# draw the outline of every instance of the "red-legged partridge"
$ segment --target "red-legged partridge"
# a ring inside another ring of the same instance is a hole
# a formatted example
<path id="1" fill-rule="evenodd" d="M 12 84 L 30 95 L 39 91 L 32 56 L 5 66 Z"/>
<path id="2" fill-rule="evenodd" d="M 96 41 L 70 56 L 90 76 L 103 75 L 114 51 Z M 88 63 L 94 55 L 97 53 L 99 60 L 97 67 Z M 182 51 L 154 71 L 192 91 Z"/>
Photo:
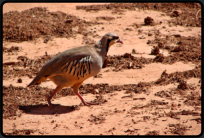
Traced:
<path id="1" fill-rule="evenodd" d="M 48 78 L 56 84 L 57 86 L 51 96 L 47 99 L 49 106 L 51 106 L 51 98 L 59 91 L 63 88 L 66 87 L 73 87 L 73 90 L 75 94 L 79 97 L 84 105 L 92 105 L 97 103 L 94 103 L 88 102 L 80 95 L 78 90 L 83 81 L 89 78 L 89 77 L 97 75 L 100 71 L 108 51 L 111 46 L 116 43 L 123 43 L 119 38 L 118 34 L 112 33 L 108 33 L 103 36 L 101 40 L 97 42 L 93 45 L 88 45 L 80 47 L 73 48 L 65 51 L 57 55 L 46 63 L 45 63 L 38 74 L 33 80 L 27 87 L 32 86 L 30 85 L 38 84 L 44 81 Z"/>

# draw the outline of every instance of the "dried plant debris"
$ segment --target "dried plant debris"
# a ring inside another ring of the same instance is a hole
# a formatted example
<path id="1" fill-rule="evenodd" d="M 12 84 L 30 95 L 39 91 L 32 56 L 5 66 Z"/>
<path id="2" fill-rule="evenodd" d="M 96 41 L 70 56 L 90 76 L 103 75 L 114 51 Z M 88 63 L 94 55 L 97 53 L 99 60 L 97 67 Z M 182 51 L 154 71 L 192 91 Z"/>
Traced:
<path id="1" fill-rule="evenodd" d="M 135 106 L 130 109 L 132 110 L 137 109 L 150 108 L 148 107 L 152 108 L 157 106 L 158 105 L 168 105 L 168 102 L 166 102 L 155 100 L 151 100 L 150 102 L 145 105 L 135 105 Z"/>
<path id="2" fill-rule="evenodd" d="M 9 48 L 3 47 L 3 52 L 7 53 L 12 52 L 19 52 L 20 50 L 21 49 L 17 46 L 13 46 Z"/>
<path id="3" fill-rule="evenodd" d="M 29 135 L 37 131 L 38 131 L 40 130 L 26 129 L 20 130 L 14 129 L 16 130 L 12 130 L 14 131 L 10 133 L 3 133 L 6 135 Z"/>
<path id="4" fill-rule="evenodd" d="M 106 10 L 112 10 L 114 14 L 115 13 L 121 14 L 125 11 L 123 10 L 134 10 L 138 9 L 147 10 L 154 10 L 161 11 L 166 13 L 166 15 L 171 16 L 173 17 L 171 21 L 170 20 L 169 25 L 191 26 L 196 27 L 201 27 L 201 13 L 199 12 L 201 9 L 201 5 L 198 3 L 110 3 L 112 4 L 97 5 L 77 6 L 76 9 L 79 10 L 93 11 Z M 182 12 L 178 12 L 179 9 Z M 171 10 L 174 9 L 173 11 Z"/>
<path id="5" fill-rule="evenodd" d="M 198 65 L 192 70 L 181 72 L 177 72 L 168 74 L 164 71 L 159 79 L 155 82 L 147 83 L 142 82 L 134 85 L 114 86 L 110 86 L 107 84 L 99 84 L 95 85 L 87 84 L 80 88 L 81 93 L 94 93 L 94 89 L 99 88 L 99 93 L 107 93 L 111 92 L 116 91 L 126 90 L 126 93 L 130 93 L 133 92 L 138 94 L 143 92 L 147 92 L 149 87 L 155 84 L 158 85 L 165 85 L 176 82 L 180 82 L 181 78 L 188 79 L 193 77 L 197 78 L 201 78 L 201 65 Z M 3 86 L 3 99 L 4 103 L 3 108 L 3 113 L 4 117 L 12 116 L 15 115 L 19 105 L 22 105 L 29 104 L 27 105 L 38 104 L 41 102 L 45 101 L 45 96 L 46 98 L 48 92 L 52 92 L 52 89 L 42 88 L 38 86 L 32 86 L 30 91 L 25 88 L 21 87 L 15 87 L 11 86 L 7 87 Z M 17 77 L 21 78 L 23 76 L 27 76 L 30 78 L 34 77 L 38 72 L 39 68 L 43 66 L 45 62 L 51 59 L 55 55 L 49 55 L 45 54 L 45 55 L 36 60 L 31 60 L 24 56 L 17 57 L 20 61 L 14 64 L 6 65 L 3 66 L 3 79 L 7 79 Z M 134 68 L 134 66 L 139 69 L 143 67 L 142 64 L 148 64 L 152 62 L 152 59 L 138 58 L 132 58 L 131 54 L 126 54 L 122 56 L 108 56 L 107 59 L 109 61 L 107 65 L 117 67 L 115 68 L 121 67 L 119 68 L 125 69 Z M 68 88 L 57 93 L 55 97 L 71 95 L 74 95 L 71 88 Z M 198 97 L 196 101 L 194 101 L 191 99 L 187 99 L 184 104 L 191 105 L 198 105 L 202 102 L 200 101 L 201 97 Z M 171 93 L 165 92 L 157 93 L 158 96 L 166 97 L 170 97 Z M 23 98 L 19 94 L 25 95 L 23 97 L 25 103 L 19 103 L 18 97 Z M 178 88 L 182 90 L 187 88 L 186 85 L 181 83 Z M 173 91 L 180 94 L 185 92 L 179 91 Z M 16 69 L 16 67 L 23 67 L 26 69 Z M 7 101 L 12 103 L 9 104 L 8 105 Z M 17 97 L 14 97 L 15 93 Z M 121 66 L 121 62 L 122 64 L 124 66 Z M 41 96 L 38 94 L 41 93 Z M 11 100 L 14 98 L 15 100 Z M 132 63 L 132 65 L 129 64 Z M 21 82 L 21 80 L 18 81 Z"/>
<path id="6" fill-rule="evenodd" d="M 82 34 L 86 30 L 86 26 L 91 25 L 97 23 L 89 22 L 80 19 L 75 16 L 70 15 L 59 11 L 57 12 L 50 12 L 44 7 L 36 7 L 21 12 L 15 11 L 11 11 L 3 14 L 3 40 L 6 41 L 18 42 L 23 41 L 33 40 L 40 37 L 44 37 L 45 41 L 43 42 L 47 43 L 51 38 L 49 37 L 65 37 L 67 38 L 73 36 L 72 28 L 78 26 L 80 31 L 76 32 Z"/>
<path id="7" fill-rule="evenodd" d="M 103 114 L 96 115 L 96 116 L 92 114 L 91 114 L 90 118 L 87 120 L 90 121 L 92 123 L 96 124 L 100 124 L 105 122 L 106 118 L 105 120 L 105 117 L 103 117 Z"/>
<path id="8" fill-rule="evenodd" d="M 178 89 L 183 89 L 181 90 L 189 89 L 188 85 L 187 85 L 186 81 L 180 80 L 182 81 L 179 81 Z"/>
<path id="9" fill-rule="evenodd" d="M 154 131 L 150 131 L 144 135 L 159 135 L 159 131 L 153 130 Z"/>
<path id="10" fill-rule="evenodd" d="M 109 21 L 115 19 L 114 17 L 104 16 L 99 16 L 101 17 L 96 17 L 97 20 L 104 20 Z"/>
<path id="11" fill-rule="evenodd" d="M 38 85 L 35 85 L 29 88 L 19 87 L 15 87 L 11 85 L 9 86 L 3 86 L 3 117 L 5 118 L 18 115 L 17 114 L 17 112 L 19 108 L 19 106 L 34 105 L 38 105 L 43 103 L 46 102 L 46 99 L 49 93 L 49 92 L 53 92 L 53 89 L 39 87 Z M 71 88 L 67 88 L 69 89 L 64 89 L 57 93 L 54 97 L 55 98 L 63 96 L 72 95 L 74 95 Z"/>
<path id="12" fill-rule="evenodd" d="M 131 55 L 133 54 L 129 53 L 126 53 L 120 56 L 107 56 L 106 60 L 104 62 L 103 67 L 115 67 L 117 71 L 121 69 L 139 69 L 143 67 L 142 63 L 143 64 L 148 64 L 152 63 L 153 60 L 151 58 L 135 57 Z"/>
<path id="13" fill-rule="evenodd" d="M 160 49 L 164 49 L 168 50 L 171 54 L 168 56 L 166 56 L 162 63 L 166 63 L 170 64 L 174 63 L 178 61 L 186 62 L 192 62 L 196 64 L 199 64 L 201 61 L 201 37 L 197 37 L 191 36 L 187 37 L 181 36 L 179 38 L 177 34 L 173 35 L 167 36 L 163 38 L 159 38 L 159 37 L 153 40 L 149 44 L 153 45 L 154 44 L 158 44 L 158 46 Z M 172 44 L 173 43 L 177 46 L 167 46 L 171 44 Z M 152 51 L 154 54 L 155 48 Z"/>
<path id="14" fill-rule="evenodd" d="M 169 124 L 171 134 L 172 133 L 173 134 L 184 135 L 186 130 L 188 130 L 188 127 L 184 125 L 178 124 Z"/>
<path id="15" fill-rule="evenodd" d="M 166 116 L 176 119 L 180 119 L 178 115 L 179 115 L 179 113 L 170 111 L 171 112 L 165 113 Z"/>
<path id="16" fill-rule="evenodd" d="M 191 94 L 187 95 L 186 98 L 188 98 L 184 101 L 184 105 L 185 104 L 189 106 L 200 106 L 201 104 L 201 98 L 202 98 L 200 94 L 196 93 L 198 94 L 192 94 L 192 91 Z"/>
<path id="17" fill-rule="evenodd" d="M 166 118 L 173 119 L 177 121 L 181 121 L 183 116 L 188 116 L 192 117 L 185 122 L 190 121 L 201 125 L 201 80 L 201 36 L 191 36 L 185 37 L 178 33 L 170 35 L 165 35 L 157 30 L 146 33 L 148 38 L 153 38 L 153 40 L 148 40 L 147 44 L 153 47 L 151 54 L 156 56 L 153 58 L 136 57 L 138 53 L 137 49 L 133 49 L 127 53 L 121 55 L 107 56 L 105 61 L 102 67 L 112 67 L 107 70 L 118 72 L 131 69 L 140 69 L 144 68 L 146 64 L 156 63 L 165 64 L 172 64 L 179 61 L 185 63 L 191 62 L 197 66 L 194 69 L 181 72 L 167 73 L 165 69 L 156 81 L 150 82 L 140 82 L 137 84 L 115 85 L 110 85 L 106 83 L 98 84 L 87 84 L 83 85 L 79 88 L 80 94 L 86 94 L 90 93 L 95 95 L 94 102 L 102 104 L 98 108 L 108 101 L 106 97 L 107 94 L 113 96 L 117 95 L 121 92 L 127 95 L 118 97 L 123 101 L 130 100 L 133 104 L 129 110 L 122 108 L 106 109 L 98 114 L 89 116 L 87 120 L 91 125 L 104 124 L 107 120 L 106 116 L 113 115 L 127 115 L 124 117 L 135 117 L 130 120 L 130 126 L 123 131 L 127 134 L 132 135 L 137 134 L 140 129 L 132 128 L 133 125 L 137 126 L 137 123 L 153 121 L 153 123 L 160 119 Z M 161 27 L 165 30 L 167 26 L 192 26 L 201 27 L 201 5 L 197 3 L 110 3 L 112 4 L 80 6 L 75 7 L 79 10 L 85 10 L 89 12 L 96 12 L 102 10 L 110 10 L 111 14 L 118 14 L 113 16 L 97 16 L 94 21 L 86 21 L 75 16 L 60 12 L 51 12 L 43 7 L 37 7 L 27 10 L 21 12 L 13 11 L 3 14 L 3 41 L 18 42 L 34 40 L 37 38 L 43 38 L 43 42 L 47 43 L 56 37 L 63 37 L 68 38 L 76 36 L 78 34 L 82 34 L 82 43 L 87 44 L 92 44 L 96 42 L 90 36 L 98 39 L 101 37 L 95 32 L 86 30 L 88 26 L 95 25 L 99 25 L 112 20 L 117 20 L 117 18 L 121 18 L 120 14 L 124 14 L 129 10 L 155 10 L 165 12 L 160 16 L 170 16 L 172 20 L 168 20 L 168 25 Z M 2 87 L 3 109 L 3 119 L 14 120 L 22 115 L 22 113 L 31 113 L 39 108 L 49 108 L 46 99 L 53 91 L 53 89 L 41 87 L 39 85 L 35 85 L 28 88 L 20 87 L 15 87 L 11 85 Z M 3 62 L 3 80 L 7 80 L 15 78 L 16 83 L 24 83 L 23 77 L 27 77 L 31 78 L 35 77 L 41 67 L 49 60 L 55 56 L 45 52 L 45 55 L 41 56 L 36 59 L 31 59 L 26 56 L 21 56 L 17 57 L 18 62 Z M 138 28 L 138 34 L 142 34 L 145 32 L 139 29 L 142 25 L 161 25 L 163 21 L 154 21 L 153 16 L 143 17 L 144 23 L 139 24 L 135 22 L 130 25 L 125 27 L 124 31 L 129 32 L 133 31 Z M 186 126 L 183 124 L 170 124 L 165 128 L 169 128 L 164 133 L 176 135 L 185 135 L 185 132 L 192 126 Z M 174 84 L 178 86 L 172 89 L 156 91 L 153 96 L 158 96 L 162 98 L 161 100 L 153 100 L 149 101 L 148 95 L 152 92 L 150 88 L 154 86 Z M 50 111 L 51 115 L 57 116 L 62 113 L 61 108 L 66 106 L 66 111 L 78 110 L 83 107 L 67 102 L 67 106 L 56 105 L 54 109 Z M 13 130 L 5 135 L 29 135 L 36 132 L 43 134 L 40 130 L 23 129 L 23 130 L 16 129 L 14 124 Z M 3 54 L 14 55 L 18 52 L 22 51 L 21 47 L 14 45 L 10 47 L 2 47 Z M 55 95 L 53 99 L 65 96 L 75 96 L 71 87 L 60 91 Z M 200 80 L 198 85 L 192 85 L 186 81 L 191 78 L 197 78 Z M 156 130 L 146 131 L 146 135 L 158 135 L 162 132 Z M 113 134 L 118 127 L 112 127 L 106 131 Z M 169 52 L 167 57 L 162 54 L 160 50 Z M 179 110 L 184 106 L 191 106 L 190 108 Z M 75 123 L 74 125 L 80 129 L 84 128 Z M 103 77 L 101 74 L 98 74 L 95 79 Z M 142 115 L 148 111 L 152 115 Z M 57 128 L 60 124 L 55 124 L 53 129 Z M 105 24 L 100 28 L 104 31 Z M 142 120 L 136 120 L 139 116 Z M 140 94 L 147 95 L 146 98 Z"/>
<path id="18" fill-rule="evenodd" d="M 93 89 L 98 89 L 100 93 L 104 94 L 109 92 L 125 90 L 126 92 L 124 93 L 129 93 L 133 92 L 138 94 L 140 93 L 144 93 L 148 91 L 148 88 L 155 84 L 158 85 L 165 85 L 176 82 L 180 82 L 181 78 L 188 79 L 194 77 L 202 78 L 201 77 L 201 66 L 199 66 L 195 68 L 195 69 L 182 72 L 177 72 L 169 74 L 168 75 L 165 71 L 161 74 L 161 78 L 154 82 L 148 83 L 141 82 L 137 84 L 133 84 L 121 86 L 116 86 L 118 85 L 111 86 L 107 84 L 100 84 L 94 85 L 90 84 L 84 85 L 80 87 L 80 91 L 82 94 L 87 93 L 91 93 L 95 94 Z M 30 90 L 26 88 L 20 87 L 15 87 L 11 85 L 7 87 L 3 86 L 3 117 L 7 117 L 15 115 L 19 105 L 33 105 L 38 104 L 42 102 L 44 102 L 48 92 L 52 92 L 54 90 L 46 88 L 42 88 L 38 86 L 32 86 Z M 36 74 L 38 71 L 39 66 L 43 65 L 45 61 L 43 59 L 47 60 L 51 58 L 49 55 L 42 57 L 42 60 L 32 61 L 32 62 L 28 59 L 23 57 L 19 58 L 24 62 L 20 62 L 15 65 L 10 65 L 11 67 L 18 66 L 23 66 L 25 62 L 29 64 L 38 65 L 34 68 L 32 65 L 29 71 L 27 68 L 25 73 L 23 69 L 19 72 L 15 70 L 10 70 L 9 66 L 4 66 L 3 69 L 3 75 L 6 75 L 6 71 L 10 76 L 11 78 L 16 75 L 23 76 L 27 74 L 31 76 Z M 201 96 L 199 96 L 193 99 L 194 95 L 189 95 L 188 98 L 184 103 L 188 105 L 200 105 L 201 103 Z M 74 95 L 71 88 L 67 88 L 69 89 L 64 89 L 56 94 L 54 98 L 62 96 Z M 172 93 L 182 94 L 184 92 L 176 90 L 175 91 L 169 92 L 161 92 L 155 93 L 159 96 L 164 97 L 171 97 Z M 23 99 L 25 100 L 18 100 L 19 98 Z M 179 88 L 185 88 L 180 86 L 179 86 Z M 106 101 L 107 100 L 103 100 L 102 103 Z M 126 59 L 131 59 L 129 58 L 123 58 Z M 21 103 L 20 101 L 25 101 Z M 9 76 L 5 76 L 3 77 L 7 77 Z M 99 99 L 100 101 L 100 97 L 99 95 Z M 114 58 L 117 59 L 117 57 Z M 195 101 L 193 100 L 196 99 Z"/>
<path id="19" fill-rule="evenodd" d="M 173 11 L 171 17 L 178 17 L 180 14 L 181 13 L 177 11 Z"/>
<path id="20" fill-rule="evenodd" d="M 160 62 L 166 64 L 166 63 L 171 64 L 175 63 L 177 61 L 194 62 L 192 63 L 198 64 L 193 72 L 189 73 L 191 74 L 193 73 L 195 77 L 199 77 L 200 75 L 201 69 L 201 65 L 199 65 L 201 61 L 201 45 L 190 45 L 190 43 L 197 43 L 201 40 L 200 39 L 189 37 L 189 39 L 185 37 L 182 39 L 184 42 L 185 46 L 187 46 L 188 51 L 184 49 L 181 51 L 175 53 L 175 54 L 165 57 L 165 56 L 161 54 L 155 55 L 157 56 L 153 59 L 149 58 L 137 57 L 132 56 L 130 53 L 125 53 L 124 55 L 118 56 L 108 56 L 105 61 L 103 67 L 114 67 L 116 68 L 112 71 L 119 71 L 123 69 L 140 69 L 144 67 L 144 64 L 149 64 L 153 62 Z M 49 55 L 45 54 L 44 56 L 40 57 L 36 60 L 31 60 L 25 56 L 20 56 L 17 58 L 20 62 L 11 63 L 7 63 L 3 64 L 3 79 L 8 79 L 14 77 L 18 77 L 27 76 L 31 78 L 36 75 L 41 67 L 49 60 L 56 55 Z M 23 67 L 26 69 L 23 69 L 15 70 L 14 67 L 18 67 L 19 66 Z"/>
<path id="21" fill-rule="evenodd" d="M 106 102 L 107 102 L 107 101 L 102 94 L 98 94 L 100 95 L 97 95 L 95 100 L 92 102 L 101 104 Z"/>
<path id="22" fill-rule="evenodd" d="M 159 47 L 157 47 L 153 46 L 153 49 L 151 51 L 151 55 L 156 55 L 160 53 Z"/>
<path id="23" fill-rule="evenodd" d="M 165 58 L 163 54 L 157 54 L 155 58 L 152 60 L 155 62 L 163 62 Z"/>
<path id="24" fill-rule="evenodd" d="M 194 120 L 197 121 L 197 124 L 201 124 L 201 118 L 197 118 L 193 119 L 190 120 Z"/>
<path id="25" fill-rule="evenodd" d="M 152 18 L 148 16 L 148 18 L 147 16 L 144 20 L 145 25 L 149 25 L 153 26 L 156 25 L 156 24 L 153 18 Z"/>
<path id="26" fill-rule="evenodd" d="M 169 74 L 163 72 L 161 76 L 158 80 L 155 81 L 156 84 L 164 85 L 164 84 L 166 85 L 174 82 L 178 82 L 182 83 L 183 82 L 179 82 L 183 79 L 188 79 L 193 77 L 194 78 L 201 78 L 201 70 L 198 68 L 194 68 L 194 69 L 182 72 L 177 72 Z M 183 84 L 181 84 L 183 87 L 181 88 L 185 88 L 184 87 L 187 88 Z M 180 85 L 179 86 L 180 89 Z"/>
<path id="27" fill-rule="evenodd" d="M 170 93 L 170 92 L 162 90 L 163 91 L 160 91 L 156 93 L 155 92 L 155 96 L 158 96 L 163 98 L 167 98 L 172 96 Z"/>

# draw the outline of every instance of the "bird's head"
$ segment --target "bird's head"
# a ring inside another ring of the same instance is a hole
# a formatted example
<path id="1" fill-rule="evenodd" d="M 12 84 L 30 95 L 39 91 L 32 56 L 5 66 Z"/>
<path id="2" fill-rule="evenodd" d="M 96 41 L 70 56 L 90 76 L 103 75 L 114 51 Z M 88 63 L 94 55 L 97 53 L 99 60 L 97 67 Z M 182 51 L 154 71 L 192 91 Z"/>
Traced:
<path id="1" fill-rule="evenodd" d="M 108 49 L 113 45 L 117 43 L 119 43 L 123 44 L 122 40 L 120 40 L 118 35 L 114 33 L 108 33 L 104 35 L 101 40 L 102 45 L 106 46 L 106 50 L 108 53 Z"/>

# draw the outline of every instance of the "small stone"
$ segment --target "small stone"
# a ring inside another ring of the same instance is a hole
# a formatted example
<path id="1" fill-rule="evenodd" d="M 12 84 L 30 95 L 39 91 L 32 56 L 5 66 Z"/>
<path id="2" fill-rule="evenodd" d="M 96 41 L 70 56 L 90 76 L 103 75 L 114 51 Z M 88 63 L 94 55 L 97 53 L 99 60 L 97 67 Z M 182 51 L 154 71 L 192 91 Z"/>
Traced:
<path id="1" fill-rule="evenodd" d="M 22 83 L 22 79 L 20 77 L 17 81 L 18 83 Z"/>
<path id="2" fill-rule="evenodd" d="M 132 31 L 132 29 L 130 28 L 126 28 L 126 30 Z"/>
<path id="3" fill-rule="evenodd" d="M 172 107 L 176 107 L 178 105 L 176 103 L 172 103 Z"/>
<path id="4" fill-rule="evenodd" d="M 140 34 L 144 31 L 140 29 L 139 29 L 138 32 L 138 34 Z"/>
<path id="5" fill-rule="evenodd" d="M 139 39 L 146 39 L 144 38 L 146 37 L 143 36 L 139 37 Z"/>
<path id="6" fill-rule="evenodd" d="M 151 34 L 149 31 L 148 36 L 152 36 L 152 32 Z"/>
<path id="7" fill-rule="evenodd" d="M 69 19 L 64 22 L 66 23 L 70 23 L 74 21 L 71 19 Z"/>
<path id="8" fill-rule="evenodd" d="M 15 65 L 17 63 L 15 62 L 4 62 L 3 65 Z"/>
<path id="9" fill-rule="evenodd" d="M 147 16 L 144 20 L 145 25 L 149 25 L 154 26 L 157 24 L 154 22 L 154 19 L 148 16 L 148 18 Z"/>
<path id="10" fill-rule="evenodd" d="M 105 64 L 108 64 L 112 62 L 108 59 L 106 59 L 105 62 Z"/>
<path id="11" fill-rule="evenodd" d="M 128 69 L 131 69 L 132 67 L 132 62 L 128 62 Z"/>
<path id="12" fill-rule="evenodd" d="M 136 50 L 134 49 L 132 49 L 132 54 L 136 54 Z"/>
<path id="13" fill-rule="evenodd" d="M 177 17 L 181 14 L 177 11 L 173 11 L 172 15 L 173 17 Z"/>
<path id="14" fill-rule="evenodd" d="M 150 44 L 151 42 L 151 40 L 149 40 L 148 39 L 147 44 Z"/>
<path id="15" fill-rule="evenodd" d="M 124 56 L 124 58 L 130 58 L 132 55 L 129 53 L 125 53 Z"/>
<path id="16" fill-rule="evenodd" d="M 181 35 L 179 34 L 174 34 L 174 37 L 181 37 Z"/>
<path id="17" fill-rule="evenodd" d="M 164 46 L 164 44 L 160 42 L 159 41 L 158 46 L 159 48 L 163 48 Z"/>
<path id="18" fill-rule="evenodd" d="M 98 89 L 94 89 L 94 92 L 98 94 L 99 92 L 99 90 Z"/>
<path id="19" fill-rule="evenodd" d="M 17 116 L 20 117 L 21 117 L 22 113 L 21 109 L 20 111 L 19 109 L 16 113 Z"/>

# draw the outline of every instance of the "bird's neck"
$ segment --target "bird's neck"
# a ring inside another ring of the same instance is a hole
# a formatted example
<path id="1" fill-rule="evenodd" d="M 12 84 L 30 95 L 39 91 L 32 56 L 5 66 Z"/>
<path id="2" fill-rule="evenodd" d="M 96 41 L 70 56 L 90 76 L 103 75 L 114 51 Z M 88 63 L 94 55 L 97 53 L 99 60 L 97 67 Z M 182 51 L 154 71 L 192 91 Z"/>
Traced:
<path id="1" fill-rule="evenodd" d="M 96 50 L 99 55 L 101 56 L 103 61 L 104 61 L 108 51 L 107 46 L 107 45 L 102 44 L 101 41 L 98 41 L 95 45 Z"/>

